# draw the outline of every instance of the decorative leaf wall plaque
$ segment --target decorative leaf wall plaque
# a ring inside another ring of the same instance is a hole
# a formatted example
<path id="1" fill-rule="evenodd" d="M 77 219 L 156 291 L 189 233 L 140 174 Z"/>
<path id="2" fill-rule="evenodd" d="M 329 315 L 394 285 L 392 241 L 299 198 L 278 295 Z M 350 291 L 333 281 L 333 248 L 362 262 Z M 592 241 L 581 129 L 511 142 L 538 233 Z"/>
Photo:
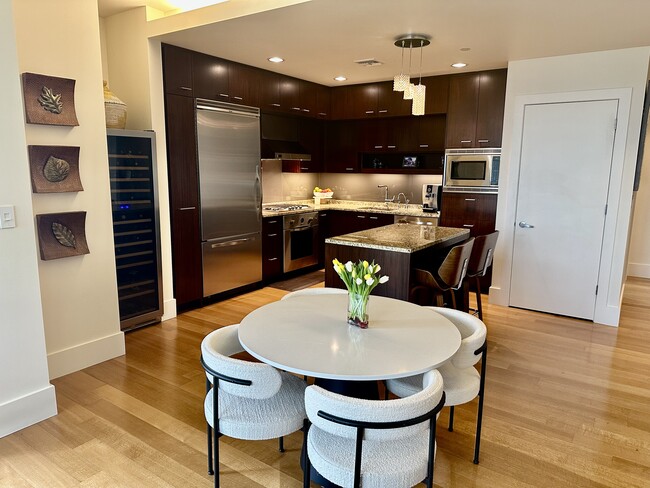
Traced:
<path id="1" fill-rule="evenodd" d="M 48 193 L 84 191 L 80 180 L 79 167 L 79 156 L 80 148 L 71 146 L 43 146 L 29 145 L 28 150 L 33 193 Z"/>
<path id="2" fill-rule="evenodd" d="M 79 126 L 75 110 L 74 98 L 75 80 L 31 73 L 22 73 L 23 90 L 26 118 L 27 123 L 52 125 Z"/>
<path id="3" fill-rule="evenodd" d="M 39 240 L 39 247 L 42 260 L 50 260 L 85 254 L 89 254 L 89 250 L 86 239 L 85 230 L 86 211 L 80 211 L 78 212 L 56 213 L 36 215 Z"/>

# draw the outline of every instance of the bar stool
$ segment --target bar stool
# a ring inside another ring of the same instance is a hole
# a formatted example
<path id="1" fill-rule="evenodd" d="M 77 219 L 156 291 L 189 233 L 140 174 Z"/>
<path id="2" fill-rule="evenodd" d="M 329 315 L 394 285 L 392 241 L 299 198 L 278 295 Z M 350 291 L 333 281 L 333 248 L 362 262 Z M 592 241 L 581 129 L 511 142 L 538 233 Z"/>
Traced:
<path id="1" fill-rule="evenodd" d="M 415 268 L 412 272 L 414 284 L 409 291 L 409 301 L 423 305 L 429 305 L 433 303 L 431 295 L 435 297 L 437 306 L 444 307 L 444 292 L 451 292 L 451 308 L 456 309 L 456 300 L 453 291 L 459 289 L 467 272 L 474 242 L 474 238 L 470 238 L 462 244 L 452 247 L 436 272 Z M 426 297 L 423 302 L 422 296 Z"/>
<path id="2" fill-rule="evenodd" d="M 476 295 L 478 316 L 480 320 L 483 320 L 480 283 L 480 277 L 484 277 L 492 263 L 494 251 L 498 237 L 499 231 L 496 231 L 490 234 L 478 236 L 474 239 L 474 244 L 468 266 L 466 277 L 475 280 Z"/>

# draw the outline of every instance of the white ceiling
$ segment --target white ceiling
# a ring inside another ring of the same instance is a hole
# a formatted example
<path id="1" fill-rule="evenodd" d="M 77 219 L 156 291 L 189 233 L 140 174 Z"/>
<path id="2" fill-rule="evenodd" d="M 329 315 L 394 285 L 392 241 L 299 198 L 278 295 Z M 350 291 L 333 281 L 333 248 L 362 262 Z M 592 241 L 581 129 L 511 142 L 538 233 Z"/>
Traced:
<path id="1" fill-rule="evenodd" d="M 431 75 L 462 71 L 449 67 L 454 62 L 463 61 L 469 64 L 464 70 L 474 71 L 508 66 L 508 61 L 650 45 L 650 0 L 313 0 L 305 3 L 165 35 L 161 39 L 168 43 L 332 86 L 337 84 L 332 77 L 342 74 L 348 77 L 346 84 L 387 80 L 400 71 L 401 50 L 393 45 L 394 39 L 404 34 L 418 33 L 431 36 L 431 45 L 423 49 L 423 75 Z M 99 0 L 100 11 L 108 12 L 111 7 L 127 8 L 163 0 Z M 355 65 L 354 60 L 373 58 L 385 63 L 381 66 L 367 67 Z M 265 60 L 271 56 L 281 56 L 287 61 L 277 65 Z M 415 72 L 419 64 L 419 51 L 413 52 Z"/>

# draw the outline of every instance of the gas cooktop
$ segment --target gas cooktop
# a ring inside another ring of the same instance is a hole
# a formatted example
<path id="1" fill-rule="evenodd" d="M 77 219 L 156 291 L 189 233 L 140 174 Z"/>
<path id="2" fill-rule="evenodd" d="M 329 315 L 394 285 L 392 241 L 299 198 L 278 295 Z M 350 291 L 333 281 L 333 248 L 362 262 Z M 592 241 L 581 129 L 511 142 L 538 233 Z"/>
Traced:
<path id="1" fill-rule="evenodd" d="M 271 211 L 286 211 L 299 210 L 312 208 L 308 205 L 284 205 L 282 206 L 270 206 L 264 207 L 264 210 Z"/>

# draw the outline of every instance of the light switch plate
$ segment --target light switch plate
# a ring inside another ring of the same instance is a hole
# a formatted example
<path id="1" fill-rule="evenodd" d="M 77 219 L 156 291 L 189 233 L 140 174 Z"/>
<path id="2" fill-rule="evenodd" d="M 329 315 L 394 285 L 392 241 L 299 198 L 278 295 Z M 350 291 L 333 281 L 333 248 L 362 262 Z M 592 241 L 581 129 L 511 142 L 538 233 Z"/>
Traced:
<path id="1" fill-rule="evenodd" d="M 4 229 L 13 228 L 16 226 L 15 219 L 15 213 L 13 205 L 2 205 L 0 208 L 0 229 Z"/>

